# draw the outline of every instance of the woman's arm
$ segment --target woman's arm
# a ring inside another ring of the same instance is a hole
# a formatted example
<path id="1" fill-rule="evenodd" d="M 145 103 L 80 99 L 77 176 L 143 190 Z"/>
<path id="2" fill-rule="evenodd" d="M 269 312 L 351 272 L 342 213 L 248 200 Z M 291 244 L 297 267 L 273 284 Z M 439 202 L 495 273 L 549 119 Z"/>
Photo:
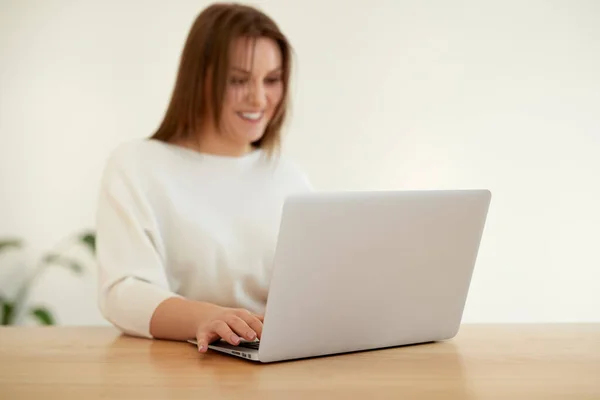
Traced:
<path id="1" fill-rule="evenodd" d="M 142 184 L 144 177 L 138 175 L 136 155 L 125 147 L 113 153 L 105 168 L 101 183 L 96 215 L 96 252 L 99 286 L 98 291 L 100 311 L 107 320 L 122 331 L 131 335 L 151 338 L 150 321 L 158 305 L 170 298 L 181 297 L 170 290 L 163 263 L 162 238 L 158 229 L 154 213 L 149 204 Z"/>
<path id="2" fill-rule="evenodd" d="M 209 303 L 193 301 L 182 298 L 169 298 L 160 304 L 156 309 L 152 317 L 150 325 L 150 332 L 153 337 L 161 339 L 184 340 L 195 338 L 198 342 L 198 351 L 206 351 L 208 344 L 218 339 L 222 338 L 233 345 L 239 344 L 241 338 L 248 340 L 260 339 L 262 332 L 262 316 L 254 315 L 247 310 L 222 307 Z"/>
<path id="3" fill-rule="evenodd" d="M 99 307 L 105 318 L 123 332 L 136 336 L 176 340 L 198 339 L 200 351 L 206 350 L 207 344 L 221 337 L 233 345 L 239 344 L 239 335 L 251 341 L 262 334 L 262 317 L 254 315 L 246 310 L 228 308 L 208 303 L 188 300 L 170 290 L 163 263 L 163 242 L 154 213 L 150 206 L 141 183 L 144 177 L 136 174 L 135 154 L 128 154 L 123 150 L 111 156 L 102 179 L 96 218 L 96 239 L 99 287 Z"/>
<path id="4" fill-rule="evenodd" d="M 155 310 L 151 319 L 150 326 L 150 334 L 155 338 L 161 339 L 186 340 L 196 338 L 196 333 L 199 327 L 199 322 L 204 319 L 209 315 L 215 313 L 217 306 L 209 303 L 196 302 L 182 298 L 169 298 L 162 302 Z"/>

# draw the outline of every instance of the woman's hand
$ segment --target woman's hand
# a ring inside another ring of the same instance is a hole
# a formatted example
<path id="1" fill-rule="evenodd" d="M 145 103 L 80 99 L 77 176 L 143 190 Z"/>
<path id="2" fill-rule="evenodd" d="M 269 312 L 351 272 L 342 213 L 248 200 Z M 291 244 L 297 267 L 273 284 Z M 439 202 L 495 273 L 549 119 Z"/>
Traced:
<path id="1" fill-rule="evenodd" d="M 241 339 L 245 339 L 251 341 L 261 337 L 264 318 L 263 316 L 254 314 L 247 310 L 238 308 L 216 307 L 215 311 L 206 316 L 199 324 L 196 332 L 196 336 L 199 352 L 206 352 L 209 344 L 221 338 L 232 345 L 238 345 Z"/>

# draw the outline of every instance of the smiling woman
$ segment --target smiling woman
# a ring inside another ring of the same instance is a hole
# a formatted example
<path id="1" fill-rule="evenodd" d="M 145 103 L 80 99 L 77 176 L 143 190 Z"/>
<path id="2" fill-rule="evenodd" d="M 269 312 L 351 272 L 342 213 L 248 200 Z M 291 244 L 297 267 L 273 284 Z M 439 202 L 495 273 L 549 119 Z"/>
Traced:
<path id="1" fill-rule="evenodd" d="M 282 78 L 281 53 L 274 41 L 266 38 L 258 38 L 254 43 L 248 39 L 238 39 L 234 42 L 231 73 L 227 85 L 223 110 L 224 128 L 231 133 L 231 139 L 240 143 L 255 142 L 260 142 L 269 121 L 273 119 L 282 99 L 284 88 Z"/>
<path id="2" fill-rule="evenodd" d="M 248 151 L 252 146 L 266 149 L 271 152 L 277 149 L 280 142 L 280 132 L 287 112 L 287 100 L 291 63 L 291 52 L 289 43 L 274 21 L 263 13 L 251 7 L 239 5 L 213 5 L 199 15 L 192 27 L 182 54 L 177 80 L 169 107 L 161 125 L 152 138 L 163 141 L 172 142 L 204 151 L 239 155 Z"/>
<path id="3" fill-rule="evenodd" d="M 278 153 L 286 111 L 291 64 L 289 42 L 271 19 L 256 8 L 233 4 L 219 4 L 208 7 L 195 20 L 183 49 L 177 79 L 167 111 L 158 129 L 149 139 L 137 140 L 120 145 L 110 156 L 103 174 L 97 213 L 97 254 L 99 269 L 99 306 L 105 318 L 124 332 L 141 337 L 181 340 L 196 339 L 200 351 L 206 351 L 208 343 L 222 338 L 235 346 L 242 339 L 260 339 L 273 257 L 283 203 L 289 194 L 312 190 L 304 173 Z"/>

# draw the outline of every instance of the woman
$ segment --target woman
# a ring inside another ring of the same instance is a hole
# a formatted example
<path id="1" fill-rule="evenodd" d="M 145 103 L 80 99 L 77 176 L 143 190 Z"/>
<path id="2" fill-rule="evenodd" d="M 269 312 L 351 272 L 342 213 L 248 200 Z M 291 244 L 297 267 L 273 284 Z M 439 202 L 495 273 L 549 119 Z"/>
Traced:
<path id="1" fill-rule="evenodd" d="M 151 138 L 131 141 L 121 145 L 111 154 L 103 176 L 97 214 L 97 253 L 99 268 L 99 306 L 106 319 L 125 333 L 141 337 L 177 340 L 198 339 L 198 351 L 205 352 L 210 342 L 222 339 L 236 346 L 242 340 L 260 339 L 273 257 L 283 202 L 288 195 L 311 190 L 302 172 L 277 154 L 281 132 L 286 114 L 291 63 L 289 44 L 274 22 L 259 10 L 243 5 L 213 5 L 204 10 L 193 24 L 183 50 L 174 91 L 162 124 Z"/>

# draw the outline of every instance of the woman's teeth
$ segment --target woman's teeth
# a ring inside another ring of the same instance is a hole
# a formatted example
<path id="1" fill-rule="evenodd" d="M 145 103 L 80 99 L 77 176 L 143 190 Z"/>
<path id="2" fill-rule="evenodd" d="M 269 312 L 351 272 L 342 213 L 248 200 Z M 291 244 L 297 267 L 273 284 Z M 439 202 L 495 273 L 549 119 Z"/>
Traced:
<path id="1" fill-rule="evenodd" d="M 257 121 L 258 120 L 262 117 L 263 113 L 261 112 L 250 113 L 248 112 L 241 112 L 237 114 L 242 117 L 242 118 L 253 121 Z"/>

